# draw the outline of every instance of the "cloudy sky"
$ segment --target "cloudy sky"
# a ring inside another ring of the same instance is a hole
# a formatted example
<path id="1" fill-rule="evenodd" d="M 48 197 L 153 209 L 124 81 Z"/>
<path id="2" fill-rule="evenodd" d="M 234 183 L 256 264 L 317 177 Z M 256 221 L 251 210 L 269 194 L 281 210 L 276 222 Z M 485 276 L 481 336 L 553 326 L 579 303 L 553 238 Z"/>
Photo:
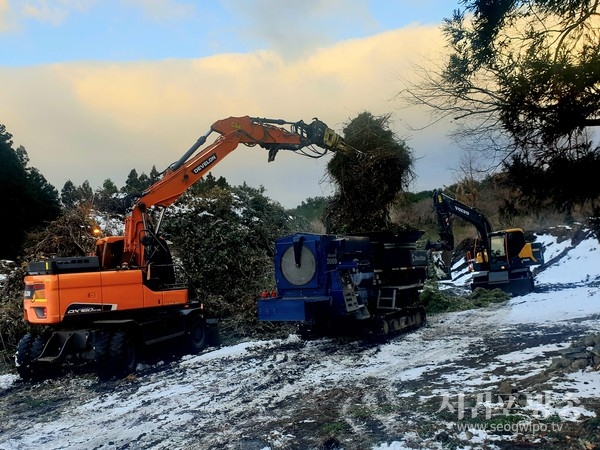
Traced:
<path id="1" fill-rule="evenodd" d="M 94 189 L 109 178 L 121 187 L 131 169 L 148 173 L 154 165 L 160 172 L 179 157 L 217 120 L 231 116 L 253 116 L 310 122 L 315 116 L 340 133 L 346 123 L 365 110 L 375 115 L 392 114 L 392 129 L 413 149 L 417 179 L 411 184 L 412 191 L 442 187 L 456 181 L 461 151 L 450 139 L 444 126 L 419 129 L 428 122 L 427 111 L 407 110 L 396 97 L 402 86 L 400 80 L 412 78 L 415 66 L 437 62 L 445 50 L 439 23 L 456 8 L 459 0 L 227 0 L 199 1 L 165 0 L 0 0 L 0 121 L 13 136 L 14 147 L 24 145 L 30 157 L 30 165 L 38 168 L 59 191 L 68 179 L 78 185 L 87 179 Z M 213 169 L 214 176 L 223 176 L 231 183 L 266 187 L 266 195 L 290 208 L 309 197 L 331 194 L 331 186 L 324 177 L 328 156 L 316 160 L 281 151 L 274 162 L 268 163 L 265 150 L 241 147 Z"/>

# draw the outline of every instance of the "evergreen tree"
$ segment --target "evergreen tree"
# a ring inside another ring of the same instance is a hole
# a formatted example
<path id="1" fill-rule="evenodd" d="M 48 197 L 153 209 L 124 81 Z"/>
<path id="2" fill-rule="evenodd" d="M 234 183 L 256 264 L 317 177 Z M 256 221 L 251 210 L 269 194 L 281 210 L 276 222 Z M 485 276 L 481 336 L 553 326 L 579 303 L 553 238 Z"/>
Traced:
<path id="1" fill-rule="evenodd" d="M 151 186 L 152 182 L 150 177 L 143 172 L 142 173 L 138 178 L 138 181 L 140 189 L 140 192 L 144 192 L 147 188 Z"/>
<path id="2" fill-rule="evenodd" d="M 118 189 L 115 183 L 110 179 L 105 179 L 102 186 L 102 190 L 107 194 L 112 196 L 118 193 Z"/>
<path id="3" fill-rule="evenodd" d="M 309 197 L 298 206 L 290 210 L 292 214 L 303 217 L 309 221 L 318 220 L 322 217 L 326 207 L 330 199 L 320 196 L 318 197 Z"/>
<path id="4" fill-rule="evenodd" d="M 150 179 L 150 184 L 154 184 L 155 183 L 159 180 L 161 175 L 160 174 L 157 170 L 155 166 L 153 165 L 149 175 Z"/>
<path id="5" fill-rule="evenodd" d="M 167 238 L 173 242 L 174 252 L 191 278 L 191 283 L 198 298 L 202 298 L 209 314 L 233 321 L 239 331 L 249 324 L 256 326 L 256 294 L 273 286 L 273 268 L 272 261 L 275 239 L 290 232 L 292 224 L 289 219 L 289 215 L 281 205 L 271 201 L 264 196 L 264 188 L 255 189 L 245 185 L 233 188 L 224 188 L 214 185 L 209 189 L 204 189 L 200 195 L 194 195 L 191 188 L 177 202 L 180 208 L 167 209 L 163 230 Z M 214 181 L 214 177 L 207 177 L 194 185 Z"/>
<path id="6" fill-rule="evenodd" d="M 30 198 L 30 205 L 32 210 L 36 211 L 36 215 L 40 218 L 40 224 L 43 225 L 48 221 L 55 219 L 61 210 L 58 192 L 54 186 L 50 184 L 37 168 L 31 167 L 26 169 L 27 173 L 28 187 Z"/>
<path id="7" fill-rule="evenodd" d="M 202 195 L 212 190 L 213 188 L 218 187 L 222 189 L 229 190 L 232 188 L 228 183 L 225 178 L 221 176 L 218 179 L 210 172 L 192 186 L 189 190 L 190 193 L 194 195 Z"/>
<path id="8" fill-rule="evenodd" d="M 124 194 L 131 195 L 138 195 L 143 191 L 142 187 L 140 183 L 139 176 L 136 169 L 132 169 L 128 175 L 127 180 L 126 178 L 125 186 L 121 189 Z"/>
<path id="9" fill-rule="evenodd" d="M 75 184 L 71 180 L 67 180 L 64 185 L 61 191 L 61 202 L 65 208 L 70 208 L 74 207 L 77 201 L 77 190 Z"/>
<path id="10" fill-rule="evenodd" d="M 102 187 L 96 190 L 94 197 L 95 201 L 94 207 L 100 211 L 110 213 L 125 213 L 123 202 L 119 197 L 119 190 L 113 181 L 107 178 L 103 183 Z"/>
<path id="11" fill-rule="evenodd" d="M 416 72 L 422 76 L 418 83 L 406 82 L 407 87 L 400 95 L 410 104 L 429 106 L 435 121 L 445 117 L 457 125 L 454 135 L 461 146 L 469 150 L 472 165 L 477 154 L 476 171 L 494 172 L 502 166 L 509 176 L 507 185 L 515 190 L 515 195 L 533 206 L 540 207 L 549 202 L 561 210 L 572 211 L 577 206 L 591 204 L 600 213 L 600 184 L 594 180 L 600 168 L 600 147 L 597 136 L 600 125 L 600 44 L 598 30 L 599 2 L 586 0 L 460 0 L 463 9 L 455 9 L 452 16 L 444 20 L 442 31 L 447 39 L 446 60 L 439 68 L 422 68 Z"/>
<path id="12" fill-rule="evenodd" d="M 57 191 L 35 167 L 27 167 L 29 160 L 25 147 L 13 148 L 12 135 L 8 133 L 4 125 L 0 123 L 0 191 L 2 195 L 4 204 L 0 211 L 0 232 L 3 238 L 0 244 L 0 259 L 16 259 L 20 256 L 23 240 L 27 232 L 32 230 L 57 217 L 60 212 L 60 208 Z"/>
<path id="13" fill-rule="evenodd" d="M 91 205 L 93 204 L 94 198 L 94 194 L 88 180 L 85 180 L 82 185 L 76 188 L 76 197 L 79 204 L 85 203 Z"/>

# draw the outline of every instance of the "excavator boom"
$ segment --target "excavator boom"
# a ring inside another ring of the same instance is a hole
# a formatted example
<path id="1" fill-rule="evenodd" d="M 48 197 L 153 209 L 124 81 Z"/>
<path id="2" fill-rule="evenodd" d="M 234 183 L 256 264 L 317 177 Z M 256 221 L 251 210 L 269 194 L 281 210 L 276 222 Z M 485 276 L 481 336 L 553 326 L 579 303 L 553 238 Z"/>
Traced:
<path id="1" fill-rule="evenodd" d="M 145 207 L 158 206 L 166 207 L 178 199 L 187 189 L 201 178 L 240 144 L 251 146 L 258 145 L 268 151 L 268 162 L 274 161 L 277 151 L 282 150 L 298 151 L 311 146 L 318 146 L 325 151 L 315 154 L 322 157 L 326 151 L 352 150 L 337 133 L 316 118 L 309 125 L 302 121 L 296 122 L 288 122 L 281 119 L 271 119 L 242 116 L 223 119 L 213 123 L 209 131 L 202 135 L 182 157 L 168 168 L 164 177 L 145 191 L 136 203 Z M 200 150 L 212 133 L 219 133 L 219 138 L 205 148 Z M 289 130 L 283 127 L 289 125 Z"/>
<path id="2" fill-rule="evenodd" d="M 345 142 L 343 138 L 321 121 L 315 118 L 308 124 L 303 121 L 291 122 L 283 120 L 242 116 L 231 117 L 214 122 L 208 131 L 198 139 L 190 149 L 176 162 L 168 168 L 163 178 L 147 189 L 133 206 L 130 215 L 126 218 L 125 229 L 124 255 L 131 259 L 127 263 L 142 266 L 147 264 L 141 246 L 144 237 L 150 233 L 147 212 L 150 207 L 167 207 L 175 202 L 184 192 L 205 175 L 218 163 L 241 144 L 248 146 L 258 146 L 268 151 L 268 162 L 273 161 L 279 149 L 297 152 L 305 152 L 310 149 L 313 153 L 312 157 L 321 157 L 328 151 L 356 151 Z M 218 138 L 212 143 L 202 149 L 211 133 L 219 134 Z"/>
<path id="3" fill-rule="evenodd" d="M 475 209 L 464 204 L 442 192 L 441 190 L 435 190 L 433 196 L 434 209 L 436 211 L 440 233 L 440 241 L 436 244 L 443 250 L 454 250 L 454 238 L 452 230 L 451 216 L 454 215 L 467 221 L 472 224 L 477 229 L 480 238 L 487 250 L 487 237 L 493 231 L 489 220 L 481 213 Z"/>

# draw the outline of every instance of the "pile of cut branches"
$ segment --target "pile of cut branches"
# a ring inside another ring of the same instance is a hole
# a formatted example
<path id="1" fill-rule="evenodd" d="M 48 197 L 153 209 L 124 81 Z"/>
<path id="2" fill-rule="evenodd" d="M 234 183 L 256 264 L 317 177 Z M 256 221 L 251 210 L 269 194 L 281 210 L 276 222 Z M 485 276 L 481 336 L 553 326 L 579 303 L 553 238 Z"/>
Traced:
<path id="1" fill-rule="evenodd" d="M 95 252 L 96 238 L 93 233 L 93 229 L 96 225 L 92 218 L 91 209 L 79 206 L 72 209 L 67 210 L 57 219 L 51 222 L 44 228 L 29 234 L 25 242 L 25 260 L 39 259 L 47 257 L 70 256 L 83 256 Z"/>

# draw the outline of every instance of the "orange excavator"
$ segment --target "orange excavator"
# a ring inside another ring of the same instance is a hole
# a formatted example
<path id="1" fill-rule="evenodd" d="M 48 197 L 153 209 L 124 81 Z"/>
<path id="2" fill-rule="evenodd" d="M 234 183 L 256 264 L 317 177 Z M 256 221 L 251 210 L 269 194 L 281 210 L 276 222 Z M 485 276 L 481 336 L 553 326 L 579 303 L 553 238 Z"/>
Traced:
<path id="1" fill-rule="evenodd" d="M 190 297 L 187 283 L 178 282 L 170 251 L 159 231 L 165 209 L 171 205 L 189 188 L 241 144 L 261 147 L 268 151 L 268 161 L 273 161 L 278 150 L 288 150 L 308 156 L 319 157 L 330 151 L 352 150 L 339 135 L 316 118 L 310 123 L 241 116 L 216 121 L 182 157 L 167 169 L 161 179 L 140 195 L 126 215 L 123 236 L 110 236 L 97 239 L 95 256 L 57 257 L 29 263 L 25 277 L 24 318 L 34 331 L 25 334 L 18 344 L 15 359 L 17 370 L 24 380 L 44 375 L 68 361 L 86 361 L 94 364 L 99 377 L 104 379 L 134 373 L 141 355 L 155 344 L 165 343 L 188 353 L 197 353 L 206 346 L 209 332 L 201 301 Z M 220 134 L 212 143 L 202 148 L 212 132 Z"/>

